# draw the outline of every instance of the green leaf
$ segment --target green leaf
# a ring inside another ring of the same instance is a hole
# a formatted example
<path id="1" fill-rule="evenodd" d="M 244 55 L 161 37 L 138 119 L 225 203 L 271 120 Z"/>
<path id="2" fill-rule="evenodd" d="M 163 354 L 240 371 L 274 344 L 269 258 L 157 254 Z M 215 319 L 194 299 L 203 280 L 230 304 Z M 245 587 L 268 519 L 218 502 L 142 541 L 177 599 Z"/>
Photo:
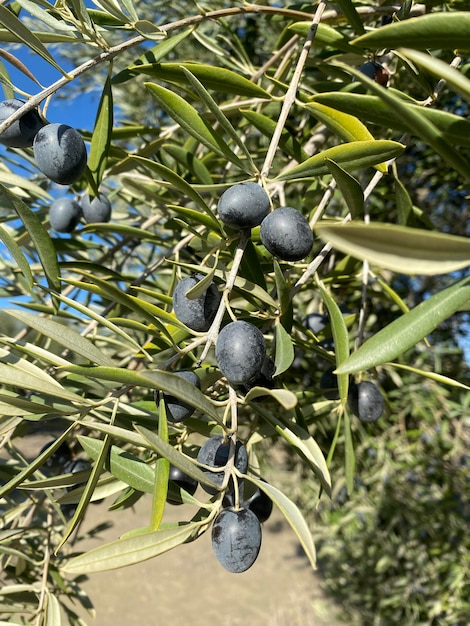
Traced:
<path id="1" fill-rule="evenodd" d="M 336 0 L 341 10 L 344 14 L 354 31 L 358 33 L 364 33 L 365 30 L 361 19 L 352 0 Z"/>
<path id="2" fill-rule="evenodd" d="M 316 44 L 321 44 L 335 48 L 336 48 L 345 52 L 352 52 L 357 54 L 356 50 L 350 45 L 348 37 L 341 33 L 338 29 L 323 23 L 319 23 L 316 32 L 314 42 Z M 306 37 L 311 27 L 311 22 L 307 21 L 303 22 L 297 22 L 288 27 L 289 29 L 303 37 Z"/>
<path id="3" fill-rule="evenodd" d="M 470 242 L 468 238 L 414 228 L 385 223 L 366 224 L 358 222 L 356 223 L 334 224 L 318 223 L 315 228 L 317 234 L 336 248 L 359 259 L 364 259 L 380 267 L 407 274 L 417 274 L 434 275 L 452 272 L 470 265 Z"/>
<path id="4" fill-rule="evenodd" d="M 255 111 L 244 109 L 240 109 L 240 113 L 256 128 L 265 136 L 270 139 L 272 136 L 276 127 L 276 121 L 269 117 L 261 114 Z M 295 138 L 291 132 L 284 128 L 282 132 L 279 144 L 281 149 L 298 162 L 306 160 L 308 158 L 308 154 L 304 151 L 300 143 Z"/>
<path id="5" fill-rule="evenodd" d="M 191 85 L 201 100 L 213 116 L 215 121 L 225 133 L 244 155 L 247 160 L 252 175 L 257 174 L 258 170 L 253 161 L 251 155 L 239 133 L 231 124 L 219 107 L 215 101 L 195 75 L 191 73 L 188 67 L 182 66 L 183 71 Z"/>
<path id="6" fill-rule="evenodd" d="M 364 211 L 364 195 L 360 183 L 336 163 L 330 159 L 326 159 L 326 164 L 338 185 L 352 218 L 357 218 L 363 215 Z"/>
<path id="7" fill-rule="evenodd" d="M 97 188 L 100 186 L 107 164 L 113 126 L 113 100 L 110 76 L 108 75 L 104 85 L 99 104 L 93 132 L 88 161 L 88 166 L 91 172 Z"/>
<path id="8" fill-rule="evenodd" d="M 115 569 L 135 564 L 162 554 L 188 541 L 201 525 L 198 521 L 192 523 L 185 523 L 175 528 L 166 529 L 155 532 L 149 532 L 111 542 L 93 549 L 68 561 L 63 569 L 66 574 L 84 574 Z"/>
<path id="9" fill-rule="evenodd" d="M 107 328 L 113 333 L 128 342 L 130 348 L 138 351 L 143 350 L 136 340 L 123 330 L 120 326 L 113 323 L 108 319 L 97 313 L 92 309 L 76 301 L 61 294 L 55 294 L 55 298 L 69 307 L 76 309 L 80 313 L 94 320 L 103 326 Z"/>
<path id="10" fill-rule="evenodd" d="M 158 530 L 162 521 L 163 517 L 168 489 L 170 462 L 165 457 L 161 457 L 156 460 L 155 469 L 154 484 L 152 502 L 152 506 L 150 526 L 150 530 L 154 531 Z M 161 441 L 168 445 L 168 427 L 165 403 L 162 395 L 160 393 L 158 427 L 158 436 Z"/>
<path id="11" fill-rule="evenodd" d="M 109 470 L 114 477 L 128 485 L 134 489 L 147 493 L 152 493 L 153 489 L 155 472 L 153 468 L 138 457 L 114 445 L 111 445 L 107 462 Z M 95 460 L 97 459 L 102 447 L 102 442 L 94 438 L 79 435 L 78 440 L 89 457 Z"/>
<path id="12" fill-rule="evenodd" d="M 45 336 L 68 348 L 73 353 L 81 356 L 93 363 L 106 366 L 113 365 L 113 361 L 104 355 L 103 351 L 73 329 L 50 319 L 25 311 L 14 309 L 4 311 L 4 312 L 39 332 Z"/>
<path id="13" fill-rule="evenodd" d="M 355 454 L 354 445 L 352 437 L 351 423 L 349 413 L 347 409 L 344 412 L 343 425 L 344 423 L 345 451 L 345 473 L 347 490 L 350 495 L 354 489 L 355 459 Z"/>
<path id="14" fill-rule="evenodd" d="M 58 449 L 63 442 L 69 437 L 71 432 L 75 428 L 75 424 L 72 424 L 65 432 L 56 439 L 54 443 L 41 453 L 34 459 L 22 470 L 8 482 L 0 487 L 0 498 L 2 498 L 18 487 L 37 470 L 42 466 L 54 451 Z M 0 363 L 0 371 L 3 366 Z M 3 589 L 1 593 L 5 593 Z"/>
<path id="15" fill-rule="evenodd" d="M 365 341 L 337 370 L 337 374 L 350 374 L 366 370 L 394 359 L 415 345 L 425 337 L 442 322 L 452 315 L 470 300 L 470 290 L 469 279 L 466 278 L 432 296 L 392 322 L 373 336 Z"/>
<path id="16" fill-rule="evenodd" d="M 275 375 L 278 375 L 286 371 L 292 363 L 294 359 L 294 349 L 291 337 L 278 319 L 275 325 L 275 347 L 276 345 L 275 354 Z"/>
<path id="17" fill-rule="evenodd" d="M 274 486 L 264 481 L 258 479 L 252 476 L 245 476 L 240 474 L 240 476 L 252 483 L 258 488 L 269 496 L 272 501 L 278 508 L 293 530 L 299 540 L 312 567 L 316 569 L 316 553 L 311 531 L 297 506 L 290 499 Z"/>
<path id="18" fill-rule="evenodd" d="M 446 49 L 453 50 L 457 48 L 470 49 L 470 15 L 467 10 L 459 12 L 438 12 L 415 17 L 404 21 L 394 22 L 370 31 L 351 42 L 353 46 L 372 49 L 406 47 L 417 49 Z"/>
<path id="19" fill-rule="evenodd" d="M 159 389 L 178 398 L 220 424 L 222 422 L 215 407 L 205 395 L 192 384 L 176 374 L 160 370 L 142 370 L 138 372 L 116 367 L 86 366 L 79 366 L 71 364 L 63 368 L 70 372 L 89 377 L 125 385 L 136 386 L 153 389 Z"/>
<path id="20" fill-rule="evenodd" d="M 320 480 L 328 495 L 331 491 L 331 478 L 322 452 L 318 444 L 308 431 L 304 429 L 287 415 L 282 415 L 282 418 L 270 412 L 260 405 L 249 402 L 250 406 L 262 416 L 267 422 L 273 426 L 276 430 L 301 456 L 308 464 Z"/>
<path id="21" fill-rule="evenodd" d="M 199 482 L 208 486 L 220 492 L 220 486 L 218 485 L 191 461 L 162 439 L 155 433 L 141 426 L 136 425 L 135 427 L 138 433 L 142 435 L 156 452 L 157 452 L 179 469 Z"/>
<path id="22" fill-rule="evenodd" d="M 294 393 L 286 389 L 271 389 L 260 387 L 252 387 L 249 391 L 244 400 L 248 402 L 262 396 L 269 396 L 276 400 L 283 408 L 288 411 L 294 409 L 298 402 L 297 397 Z"/>
<path id="23" fill-rule="evenodd" d="M 305 109 L 312 115 L 321 121 L 335 134 L 346 142 L 357 141 L 372 141 L 375 139 L 367 128 L 357 117 L 337 110 L 315 101 L 312 101 L 305 105 Z"/>
<path id="24" fill-rule="evenodd" d="M 7 188 L 0 184 L 0 193 L 9 206 L 14 209 L 23 223 L 33 243 L 39 258 L 49 285 L 55 291 L 60 291 L 60 272 L 56 252 L 52 242 L 46 230 L 36 214 L 19 198 Z"/>
<path id="25" fill-rule="evenodd" d="M 158 175 L 165 180 L 171 183 L 171 185 L 196 203 L 196 205 L 201 207 L 211 220 L 211 228 L 220 232 L 220 226 L 217 220 L 209 208 L 207 204 L 197 191 L 173 170 L 157 162 L 142 157 L 131 155 L 129 159 L 138 165 L 143 167 L 154 175 Z"/>
<path id="26" fill-rule="evenodd" d="M 8 249 L 25 278 L 30 289 L 31 290 L 34 281 L 32 273 L 30 268 L 29 263 L 16 242 L 6 229 L 0 226 L 0 239 Z"/>
<path id="27" fill-rule="evenodd" d="M 323 299 L 327 307 L 335 349 L 336 360 L 337 368 L 349 357 L 349 342 L 348 331 L 341 311 L 335 300 L 318 280 L 318 285 Z M 342 404 L 346 406 L 349 384 L 349 377 L 346 375 L 338 374 L 337 376 L 339 393 Z"/>
<path id="28" fill-rule="evenodd" d="M 399 224 L 403 226 L 409 225 L 413 226 L 415 221 L 414 218 L 412 201 L 408 192 L 405 187 L 398 178 L 395 178 L 395 198 Z"/>
<path id="29" fill-rule="evenodd" d="M 422 114 L 423 107 L 411 107 L 406 105 L 401 98 L 396 95 L 392 90 L 384 88 L 363 74 L 358 70 L 337 62 L 334 64 L 340 66 L 352 74 L 370 90 L 392 108 L 394 108 L 396 113 L 401 116 L 409 132 L 419 136 L 425 141 L 453 167 L 464 177 L 470 179 L 470 162 L 463 157 L 460 153 L 456 151 L 454 146 L 450 144 L 446 138 L 432 122 Z"/>
<path id="30" fill-rule="evenodd" d="M 218 93 L 226 93 L 251 98 L 260 98 L 271 100 L 271 95 L 260 86 L 237 73 L 219 66 L 199 63 L 187 62 L 183 63 L 155 63 L 129 66 L 129 71 L 137 73 L 141 73 L 178 85 L 194 85 L 185 69 L 200 82 L 206 89 L 210 89 Z"/>
<path id="31" fill-rule="evenodd" d="M 408 130 L 408 126 L 398 111 L 376 96 L 343 92 L 329 92 L 315 95 L 314 100 L 376 124 L 400 131 Z M 430 122 L 454 145 L 470 147 L 470 122 L 466 119 L 448 112 L 422 106 L 408 102 L 402 101 L 402 106 L 411 108 L 413 110 L 418 109 L 421 116 Z M 417 129 L 410 131 L 413 135 L 417 135 Z"/>
<path id="32" fill-rule="evenodd" d="M 74 393 L 63 388 L 57 381 L 51 382 L 44 376 L 35 376 L 34 374 L 26 372 L 19 367 L 15 367 L 4 363 L 0 363 L 0 384 L 22 388 L 31 391 L 70 401 L 77 402 L 81 404 L 87 404 L 86 400 Z"/>
<path id="33" fill-rule="evenodd" d="M 51 593 L 47 588 L 46 590 L 46 598 L 44 626 L 61 626 L 62 623 L 61 618 L 61 614 L 60 605 L 58 600 L 55 595 Z"/>
<path id="34" fill-rule="evenodd" d="M 390 159 L 398 157 L 404 151 L 405 146 L 395 141 L 383 140 L 375 141 L 355 141 L 329 148 L 311 157 L 304 162 L 278 176 L 275 180 L 281 181 L 314 177 L 330 173 L 324 159 L 331 159 L 347 171 L 356 170 L 378 165 Z M 383 165 L 377 168 L 384 172 Z"/>
<path id="35" fill-rule="evenodd" d="M 13 34 L 20 41 L 28 46 L 32 50 L 56 69 L 65 76 L 67 76 L 67 74 L 56 62 L 47 49 L 42 43 L 39 38 L 24 25 L 13 12 L 3 5 L 0 5 L 0 24 Z"/>
<path id="36" fill-rule="evenodd" d="M 159 85 L 151 83 L 145 83 L 146 86 L 165 112 L 191 136 L 217 154 L 223 157 L 244 171 L 246 166 L 227 145 L 222 136 L 213 129 L 201 116 L 199 112 L 182 97 Z"/>
<path id="37" fill-rule="evenodd" d="M 466 99 L 470 101 L 470 80 L 459 71 L 445 62 L 426 53 L 406 48 L 397 50 L 403 56 L 419 66 L 424 68 L 429 72 L 436 76 L 439 80 L 442 79 L 446 81 L 447 86 L 451 86 Z"/>

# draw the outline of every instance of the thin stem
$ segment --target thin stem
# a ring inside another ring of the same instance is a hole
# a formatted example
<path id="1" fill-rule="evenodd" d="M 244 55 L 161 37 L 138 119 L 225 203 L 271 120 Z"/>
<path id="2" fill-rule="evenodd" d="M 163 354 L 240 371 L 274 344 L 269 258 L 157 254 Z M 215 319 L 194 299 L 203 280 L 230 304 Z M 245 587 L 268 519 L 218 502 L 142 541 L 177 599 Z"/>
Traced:
<path id="1" fill-rule="evenodd" d="M 299 85 L 306 61 L 319 24 L 327 3 L 326 0 L 320 0 L 298 60 L 293 77 L 287 90 L 275 130 L 272 137 L 261 172 L 261 177 L 266 179 L 272 166 L 275 155 L 277 151 L 283 130 L 287 121 L 290 110 L 295 101 Z"/>
<path id="2" fill-rule="evenodd" d="M 139 35 L 114 46 L 85 62 L 31 98 L 0 125 L 0 135 L 27 112 L 37 107 L 41 102 L 55 93 L 71 81 L 101 64 L 112 59 L 118 55 L 146 41 L 145 36 Z M 235 7 L 208 12 L 202 15 L 196 15 L 164 25 L 159 28 L 163 36 L 177 29 L 199 24 L 205 21 L 248 13 L 271 13 L 299 19 L 309 18 L 311 14 L 293 10 L 273 7 L 266 7 L 250 4 L 243 7 Z"/>
<path id="3" fill-rule="evenodd" d="M 226 308 L 226 301 L 234 287 L 245 249 L 250 237 L 250 230 L 242 230 L 239 242 L 234 257 L 231 270 L 227 278 L 223 294 L 217 312 L 206 337 L 206 345 L 198 361 L 198 366 L 202 363 L 206 357 L 212 344 L 216 342 Z"/>

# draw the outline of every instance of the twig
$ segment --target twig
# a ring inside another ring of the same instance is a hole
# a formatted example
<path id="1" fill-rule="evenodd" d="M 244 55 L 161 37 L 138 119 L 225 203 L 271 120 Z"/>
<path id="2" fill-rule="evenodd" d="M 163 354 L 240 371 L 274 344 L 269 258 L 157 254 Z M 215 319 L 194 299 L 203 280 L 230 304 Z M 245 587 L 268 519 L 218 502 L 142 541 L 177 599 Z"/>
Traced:
<path id="1" fill-rule="evenodd" d="M 264 164 L 261 170 L 261 178 L 266 178 L 271 168 L 290 110 L 295 101 L 300 81 L 310 49 L 323 13 L 325 11 L 327 0 L 320 0 L 298 60 L 291 82 L 284 98 L 283 105 L 266 155 Z"/>

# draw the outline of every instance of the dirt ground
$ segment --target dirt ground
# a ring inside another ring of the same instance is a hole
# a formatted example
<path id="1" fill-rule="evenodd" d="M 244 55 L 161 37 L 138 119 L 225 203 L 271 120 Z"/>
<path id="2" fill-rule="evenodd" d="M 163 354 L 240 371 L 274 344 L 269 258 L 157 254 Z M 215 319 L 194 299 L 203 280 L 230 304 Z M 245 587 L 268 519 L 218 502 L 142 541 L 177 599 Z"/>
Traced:
<path id="1" fill-rule="evenodd" d="M 342 626 L 335 616 L 335 608 L 322 594 L 319 578 L 301 553 L 295 534 L 276 509 L 263 527 L 262 547 L 258 559 L 250 570 L 241 574 L 231 574 L 225 571 L 215 558 L 210 541 L 210 533 L 206 533 L 193 543 L 181 546 L 156 558 L 120 570 L 91 574 L 83 587 L 94 604 L 95 617 L 82 613 L 89 626 L 140 626 L 144 625 L 179 626 L 205 626 L 210 623 L 220 626 Z M 150 497 L 143 497 L 133 509 L 108 513 L 109 501 L 90 506 L 80 530 L 80 535 L 111 518 L 113 526 L 75 545 L 78 550 L 89 549 L 115 539 L 128 530 L 145 525 L 150 516 Z M 189 519 L 194 511 L 191 507 L 166 505 L 165 520 Z M 26 457 L 28 448 L 37 451 L 47 439 L 36 433 L 33 440 L 29 436 L 24 439 Z"/>

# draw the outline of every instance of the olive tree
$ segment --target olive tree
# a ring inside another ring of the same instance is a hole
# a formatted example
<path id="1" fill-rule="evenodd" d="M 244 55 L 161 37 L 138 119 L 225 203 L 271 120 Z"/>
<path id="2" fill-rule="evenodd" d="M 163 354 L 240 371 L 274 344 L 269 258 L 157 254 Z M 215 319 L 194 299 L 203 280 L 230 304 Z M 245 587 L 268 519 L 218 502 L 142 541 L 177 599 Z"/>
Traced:
<path id="1" fill-rule="evenodd" d="M 23 622 L 52 623 L 67 596 L 83 601 L 78 582 L 83 574 L 130 565 L 188 543 L 211 530 L 215 555 L 228 570 L 240 573 L 255 563 L 261 540 L 260 518 L 250 504 L 256 491 L 281 510 L 314 567 L 316 560 L 313 538 L 294 489 L 262 480 L 272 443 L 282 440 L 315 484 L 315 498 L 329 499 L 335 486 L 335 467 L 349 494 L 354 491 L 357 430 L 361 420 L 393 420 L 383 380 L 399 381 L 404 368 L 417 380 L 433 379 L 449 387 L 469 388 L 428 361 L 420 368 L 412 358 L 421 349 L 433 351 L 433 330 L 468 306 L 470 284 L 463 272 L 470 264 L 470 243 L 419 206 L 421 188 L 412 185 L 417 168 L 409 154 L 425 154 L 438 161 L 441 178 L 458 188 L 469 180 L 469 123 L 460 112 L 439 106 L 456 93 L 467 103 L 470 92 L 462 51 L 469 45 L 470 17 L 467 12 L 411 4 L 379 6 L 342 1 L 330 8 L 326 2 L 286 7 L 274 3 L 221 2 L 207 6 L 177 2 L 152 14 L 151 3 L 111 0 L 49 4 L 43 0 L 20 0 L 0 5 L 0 41 L 12 45 L 0 69 L 5 101 L 21 99 L 24 103 L 1 109 L 0 140 L 6 147 L 0 172 L 2 295 L 19 299 L 3 312 L 19 326 L 0 337 L 2 519 L 2 619 L 21 613 Z M 148 522 L 113 542 L 79 554 L 71 539 L 92 502 L 105 498 L 115 508 L 132 506 L 142 496 L 152 500 Z M 74 130 L 47 116 L 47 103 L 67 88 L 101 80 L 101 97 L 91 127 Z M 62 77 L 47 88 L 15 54 L 21 44 L 60 71 Z M 18 447 L 29 426 L 38 422 L 55 436 L 33 459 L 25 459 Z M 17 147 L 5 140 L 32 111 L 39 122 L 34 138 Z M 410 302 L 402 285 L 436 276 L 442 277 L 439 290 L 426 289 L 421 302 Z M 35 94 L 22 94 L 8 76 L 11 63 L 39 83 Z M 165 519 L 165 505 L 177 501 L 191 505 L 192 517 L 173 524 Z M 63 58 L 78 60 L 68 73 L 60 66 Z M 314 313 L 325 321 L 315 328 L 306 321 Z M 63 198 L 60 220 L 49 210 Z M 78 615 L 66 607 L 69 623 L 80 624 Z M 328 395 L 319 379 L 329 369 Z M 363 405 L 372 392 L 373 408 Z M 81 140 L 88 150 L 85 166 Z M 231 546 L 225 532 L 237 537 Z"/>

